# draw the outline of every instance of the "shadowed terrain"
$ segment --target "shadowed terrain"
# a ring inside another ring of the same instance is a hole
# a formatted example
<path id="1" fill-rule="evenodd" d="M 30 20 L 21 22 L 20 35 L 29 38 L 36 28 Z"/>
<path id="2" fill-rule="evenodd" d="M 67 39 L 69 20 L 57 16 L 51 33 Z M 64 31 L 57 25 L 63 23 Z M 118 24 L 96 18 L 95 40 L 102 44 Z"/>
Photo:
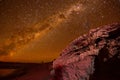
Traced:
<path id="1" fill-rule="evenodd" d="M 1 74 L 3 74 L 4 73 L 0 73 L 0 79 L 1 80 L 48 80 L 50 77 L 49 73 L 50 75 L 51 65 L 53 63 L 43 63 L 39 64 L 31 63 L 19 63 L 5 62 L 0 62 L 0 71 L 4 69 L 9 69 L 9 71 L 12 69 L 16 69 L 14 71 L 9 74 L 7 74 L 3 76 L 1 76 Z"/>

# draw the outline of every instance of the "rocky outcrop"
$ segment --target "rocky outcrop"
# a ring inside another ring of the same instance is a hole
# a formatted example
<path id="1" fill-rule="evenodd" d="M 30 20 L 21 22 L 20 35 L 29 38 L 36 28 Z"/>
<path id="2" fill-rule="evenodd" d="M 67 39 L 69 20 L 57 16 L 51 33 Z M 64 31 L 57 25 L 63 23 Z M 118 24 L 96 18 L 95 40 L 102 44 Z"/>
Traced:
<path id="1" fill-rule="evenodd" d="M 120 61 L 120 28 L 120 24 L 116 23 L 110 25 L 106 25 L 95 29 L 90 30 L 88 33 L 83 35 L 76 39 L 67 46 L 66 49 L 63 50 L 61 54 L 53 63 L 53 70 L 51 71 L 52 79 L 53 80 L 94 80 L 98 78 L 101 73 L 106 73 L 104 72 L 105 70 L 107 75 L 108 74 L 107 71 L 110 72 L 111 69 L 109 69 L 108 65 L 113 67 L 118 66 L 120 67 L 119 63 Z M 114 66 L 113 62 L 114 63 L 116 63 L 116 60 L 118 64 Z M 106 76 L 102 76 L 103 78 Z M 108 79 L 106 78 L 105 78 L 106 80 Z M 105 79 L 100 79 L 103 80 Z M 103 71 L 102 69 L 103 67 Z"/>

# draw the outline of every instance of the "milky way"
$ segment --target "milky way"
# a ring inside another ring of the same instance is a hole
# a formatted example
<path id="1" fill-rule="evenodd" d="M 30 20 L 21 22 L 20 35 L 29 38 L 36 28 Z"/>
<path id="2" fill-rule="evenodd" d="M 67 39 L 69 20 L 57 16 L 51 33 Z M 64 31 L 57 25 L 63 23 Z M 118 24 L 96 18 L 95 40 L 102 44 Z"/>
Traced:
<path id="1" fill-rule="evenodd" d="M 43 21 L 38 23 L 35 25 L 31 27 L 22 29 L 17 31 L 18 32 L 14 32 L 10 38 L 8 38 L 5 42 L 4 46 L 1 47 L 1 54 L 4 53 L 2 54 L 7 54 L 12 53 L 10 52 L 16 49 L 16 48 L 20 48 L 22 46 L 35 39 L 39 37 L 43 36 L 49 32 L 51 30 L 59 25 L 64 21 L 70 17 L 70 15 L 74 12 L 79 12 L 85 8 L 81 6 L 83 5 L 78 3 L 73 5 L 72 5 L 67 9 L 64 10 L 66 11 L 60 12 L 49 17 Z"/>
<path id="2" fill-rule="evenodd" d="M 77 1 L 71 0 L 65 0 L 67 1 L 61 0 L 60 1 L 54 0 L 50 0 L 52 1 L 46 0 L 32 0 L 28 1 L 26 0 L 20 1 L 10 0 L 12 1 L 5 0 L 1 0 L 0 5 L 0 12 L 1 10 L 0 17 L 1 17 L 0 22 L 0 28 L 1 26 L 0 35 L 1 38 L 0 43 L 1 43 L 0 48 L 0 54 L 3 55 L 2 58 L 0 58 L 4 60 L 9 57 L 10 57 L 11 62 L 13 57 L 17 57 L 18 59 L 22 58 L 24 60 L 28 60 L 21 56 L 29 55 L 29 59 L 31 58 L 32 60 L 32 54 L 35 54 L 34 55 L 33 59 L 37 59 L 34 61 L 48 60 L 53 60 L 55 55 L 57 57 L 60 51 L 71 41 L 80 35 L 84 33 L 90 29 L 90 28 L 97 27 L 104 24 L 108 24 L 114 22 L 120 22 L 120 13 L 119 15 L 120 9 L 120 4 L 119 0 L 116 1 L 117 3 L 116 2 L 115 4 L 115 0 L 111 1 L 103 0 L 94 0 L 96 1 L 88 0 L 75 0 Z M 48 54 L 47 58 L 43 53 Z M 4 55 L 7 55 L 7 57 L 5 56 Z M 53 57 L 51 55 L 52 53 Z"/>

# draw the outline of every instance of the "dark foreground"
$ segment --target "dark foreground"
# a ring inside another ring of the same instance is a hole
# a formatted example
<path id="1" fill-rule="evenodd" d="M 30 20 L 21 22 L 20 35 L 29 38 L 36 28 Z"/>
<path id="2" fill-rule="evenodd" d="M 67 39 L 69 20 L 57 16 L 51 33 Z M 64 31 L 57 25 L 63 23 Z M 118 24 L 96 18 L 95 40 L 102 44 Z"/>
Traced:
<path id="1" fill-rule="evenodd" d="M 10 74 L 5 76 L 1 76 L 0 79 L 1 80 L 47 80 L 51 77 L 49 75 L 51 68 L 51 63 L 44 63 L 40 64 L 30 63 L 14 63 L 4 62 L 0 62 L 0 69 L 16 69 L 14 72 Z"/>

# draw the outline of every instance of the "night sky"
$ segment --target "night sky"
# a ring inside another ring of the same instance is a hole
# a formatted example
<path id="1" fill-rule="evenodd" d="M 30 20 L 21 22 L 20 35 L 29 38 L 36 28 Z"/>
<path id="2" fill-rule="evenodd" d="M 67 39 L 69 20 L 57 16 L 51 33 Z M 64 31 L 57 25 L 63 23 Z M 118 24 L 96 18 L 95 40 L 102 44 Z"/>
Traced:
<path id="1" fill-rule="evenodd" d="M 24 62 L 40 62 L 42 61 L 47 62 L 51 61 L 57 57 L 60 53 L 69 43 L 70 42 L 82 34 L 87 32 L 90 28 L 93 28 L 104 25 L 117 22 L 120 22 L 120 0 L 0 0 L 0 59 L 1 61 Z"/>

